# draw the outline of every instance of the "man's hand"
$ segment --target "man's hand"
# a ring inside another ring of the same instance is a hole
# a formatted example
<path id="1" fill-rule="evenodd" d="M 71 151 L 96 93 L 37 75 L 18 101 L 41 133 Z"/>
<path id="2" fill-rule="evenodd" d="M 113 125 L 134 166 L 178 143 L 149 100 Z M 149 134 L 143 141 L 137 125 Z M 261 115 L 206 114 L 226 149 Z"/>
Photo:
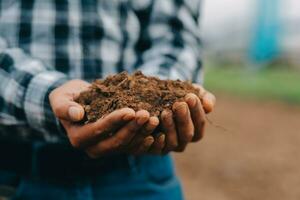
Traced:
<path id="1" fill-rule="evenodd" d="M 162 152 L 165 153 L 172 151 L 183 152 L 189 142 L 194 142 L 198 141 L 203 137 L 204 133 L 205 125 L 206 121 L 205 114 L 210 112 L 213 110 L 216 100 L 215 96 L 205 90 L 202 86 L 194 84 L 194 87 L 199 88 L 199 94 L 197 95 L 190 93 L 185 96 L 185 102 L 177 102 L 173 105 L 172 110 L 164 110 L 161 115 L 161 121 L 164 131 L 166 139 L 164 148 Z"/>
<path id="2" fill-rule="evenodd" d="M 95 158 L 104 155 L 114 153 L 125 153 L 139 155 L 147 153 L 158 154 L 162 154 L 171 151 L 175 151 L 179 152 L 183 151 L 188 143 L 198 141 L 203 137 L 205 124 L 205 113 L 212 112 L 215 102 L 215 98 L 211 93 L 207 92 L 200 85 L 195 85 L 200 91 L 199 95 L 191 94 L 186 95 L 185 102 L 178 102 L 174 104 L 172 110 L 162 112 L 161 118 L 161 122 L 164 132 L 155 138 L 151 135 L 156 128 L 160 123 L 158 118 L 150 115 L 147 111 L 143 110 L 136 112 L 129 108 L 124 108 L 113 112 L 100 119 L 95 122 L 84 125 L 77 123 L 83 119 L 84 115 L 84 108 L 73 100 L 83 91 L 87 90 L 90 84 L 81 80 L 73 80 L 52 91 L 49 97 L 53 112 L 59 118 L 61 123 L 65 129 L 70 142 L 73 147 L 83 149 L 90 157 Z"/>
<path id="3" fill-rule="evenodd" d="M 96 122 L 83 125 L 76 123 L 82 120 L 84 116 L 84 108 L 73 100 L 83 91 L 87 90 L 90 84 L 81 80 L 72 80 L 52 91 L 49 97 L 53 112 L 59 119 L 65 129 L 70 142 L 73 147 L 82 149 L 92 158 L 96 158 L 100 156 L 115 153 L 143 154 L 155 143 L 154 138 L 150 135 L 154 130 L 158 126 L 159 122 L 157 117 L 150 117 L 149 112 L 143 110 L 136 112 L 129 108 L 125 108 L 115 111 L 96 121 Z"/>

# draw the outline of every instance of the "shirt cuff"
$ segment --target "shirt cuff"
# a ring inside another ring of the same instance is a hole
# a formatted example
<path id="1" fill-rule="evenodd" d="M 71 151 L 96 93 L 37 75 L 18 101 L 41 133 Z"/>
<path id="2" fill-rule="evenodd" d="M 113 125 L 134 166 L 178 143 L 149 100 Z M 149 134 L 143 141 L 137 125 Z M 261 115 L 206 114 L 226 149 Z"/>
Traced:
<path id="1" fill-rule="evenodd" d="M 31 128 L 43 133 L 44 139 L 47 141 L 56 141 L 61 138 L 64 132 L 58 120 L 55 116 L 51 108 L 48 96 L 52 90 L 58 87 L 64 83 L 68 80 L 66 75 L 62 73 L 55 71 L 46 71 L 36 74 L 31 80 L 27 88 L 25 96 L 24 107 L 25 114 L 27 122 Z"/>

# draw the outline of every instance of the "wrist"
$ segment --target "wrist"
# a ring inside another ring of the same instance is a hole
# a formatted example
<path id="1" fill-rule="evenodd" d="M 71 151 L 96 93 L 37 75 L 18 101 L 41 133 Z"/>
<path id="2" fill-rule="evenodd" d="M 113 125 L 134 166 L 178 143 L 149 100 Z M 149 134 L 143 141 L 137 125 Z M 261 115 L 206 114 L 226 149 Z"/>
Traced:
<path id="1" fill-rule="evenodd" d="M 27 122 L 31 128 L 44 132 L 49 133 L 55 131 L 61 131 L 58 125 L 57 120 L 52 111 L 49 101 L 48 96 L 51 91 L 62 84 L 67 81 L 66 75 L 62 73 L 53 71 L 46 71 L 36 74 L 30 81 L 27 88 L 25 95 L 24 105 L 24 110 Z"/>

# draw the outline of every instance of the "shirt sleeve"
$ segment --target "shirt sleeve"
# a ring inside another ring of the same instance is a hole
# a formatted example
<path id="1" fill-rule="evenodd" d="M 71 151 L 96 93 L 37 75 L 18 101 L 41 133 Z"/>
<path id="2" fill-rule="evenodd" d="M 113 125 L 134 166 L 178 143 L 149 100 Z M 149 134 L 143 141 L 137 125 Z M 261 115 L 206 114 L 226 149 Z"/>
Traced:
<path id="1" fill-rule="evenodd" d="M 67 76 L 46 66 L 39 60 L 35 59 L 28 55 L 20 48 L 9 48 L 6 44 L 5 40 L 0 37 L 0 119 L 0 124 L 6 126 L 28 126 L 32 129 L 36 130 L 42 134 L 42 138 L 46 140 L 50 140 L 58 135 L 62 133 L 58 120 L 53 113 L 50 106 L 48 96 L 51 91 L 55 88 L 67 81 Z"/>
<path id="2" fill-rule="evenodd" d="M 199 17 L 200 1 L 196 0 L 152 0 L 148 6 L 137 5 L 136 12 L 141 24 L 140 38 L 136 49 L 138 56 L 138 60 L 136 64 L 136 68 L 142 70 L 145 74 L 157 76 L 161 78 L 188 80 L 199 83 L 202 83 L 202 76 L 201 47 L 198 21 Z"/>

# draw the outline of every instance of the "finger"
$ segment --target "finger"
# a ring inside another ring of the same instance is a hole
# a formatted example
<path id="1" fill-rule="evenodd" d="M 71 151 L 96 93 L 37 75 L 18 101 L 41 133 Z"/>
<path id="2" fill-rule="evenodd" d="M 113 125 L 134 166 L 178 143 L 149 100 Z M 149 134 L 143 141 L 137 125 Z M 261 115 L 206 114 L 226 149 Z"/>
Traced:
<path id="1" fill-rule="evenodd" d="M 149 120 L 144 126 L 141 130 L 141 135 L 146 136 L 150 135 L 152 132 L 153 134 L 153 132 L 159 124 L 159 120 L 158 117 L 154 116 L 153 116 L 149 118 Z"/>
<path id="2" fill-rule="evenodd" d="M 136 121 L 138 125 L 143 125 L 149 120 L 150 116 L 149 112 L 145 110 L 141 110 L 137 112 L 136 115 Z"/>
<path id="3" fill-rule="evenodd" d="M 154 117 L 150 117 L 148 122 L 141 128 L 132 140 L 132 142 L 130 144 L 129 149 L 132 149 L 134 152 L 134 149 L 138 148 L 138 146 L 142 143 L 146 136 L 149 136 L 155 129 L 158 125 L 159 124 L 159 120 L 158 118 L 153 116 Z"/>
<path id="4" fill-rule="evenodd" d="M 139 112 L 136 113 L 136 118 L 128 123 L 117 131 L 115 134 L 108 138 L 102 141 L 101 141 L 95 145 L 90 147 L 88 147 L 86 151 L 90 157 L 95 158 L 103 155 L 121 151 L 126 150 L 127 145 L 128 145 L 136 134 L 136 131 L 142 127 L 144 125 L 141 123 L 145 123 L 149 120 L 145 117 L 148 114 L 143 111 Z"/>
<path id="5" fill-rule="evenodd" d="M 75 80 L 73 82 L 63 86 L 61 86 L 66 88 L 64 89 L 60 89 L 58 88 L 54 90 L 50 93 L 49 98 L 51 105 L 53 111 L 56 117 L 60 119 L 75 122 L 82 120 L 84 116 L 84 110 L 82 106 L 80 104 L 76 103 L 74 99 L 83 91 L 87 89 L 90 85 L 89 83 L 82 81 L 79 82 Z M 69 88 L 67 87 L 71 87 L 68 85 L 72 85 L 74 87 Z"/>
<path id="6" fill-rule="evenodd" d="M 109 133 L 113 132 L 117 129 L 123 124 L 135 118 L 135 111 L 129 108 L 124 108 L 119 110 L 114 111 L 103 118 L 100 119 L 93 123 L 87 124 L 83 126 L 77 125 L 63 121 L 62 122 L 65 127 L 67 131 L 68 136 L 72 145 L 79 148 L 83 147 L 92 143 L 94 143 L 100 140 L 102 139 L 100 138 L 106 137 Z"/>
<path id="7" fill-rule="evenodd" d="M 60 100 L 53 104 L 52 109 L 55 114 L 55 116 L 59 118 L 60 119 L 69 121 L 73 122 L 77 122 L 83 119 L 85 113 L 83 107 L 79 104 L 75 102 L 69 97 L 65 96 L 65 98 L 60 98 Z"/>
<path id="8" fill-rule="evenodd" d="M 202 104 L 204 109 L 206 113 L 208 113 L 212 112 L 214 108 L 216 103 L 216 99 L 214 95 L 212 93 L 206 92 L 208 93 L 205 93 L 202 99 Z"/>
<path id="9" fill-rule="evenodd" d="M 166 153 L 175 149 L 178 145 L 178 140 L 175 123 L 173 118 L 173 114 L 171 110 L 164 110 L 161 115 L 162 126 L 165 134 L 166 134 L 166 144 L 164 150 L 165 154 Z"/>
<path id="10" fill-rule="evenodd" d="M 195 94 L 190 93 L 185 96 L 185 100 L 187 103 L 189 107 L 190 112 L 194 127 L 194 136 L 192 140 L 193 141 L 198 141 L 202 138 L 204 134 L 205 124 L 205 113 L 202 107 L 201 103 L 199 99 Z"/>
<path id="11" fill-rule="evenodd" d="M 204 109 L 206 113 L 208 113 L 212 112 L 213 109 L 216 103 L 216 99 L 214 95 L 211 93 L 205 90 L 201 85 L 197 84 L 193 84 L 193 86 L 199 90 L 199 94 L 198 95 L 202 103 Z"/>
<path id="12" fill-rule="evenodd" d="M 132 151 L 132 154 L 135 155 L 141 155 L 147 153 L 154 141 L 154 138 L 151 136 L 147 136 L 149 137 L 144 138 L 140 144 L 139 144 L 137 148 Z"/>
<path id="13" fill-rule="evenodd" d="M 176 128 L 179 140 L 179 144 L 183 144 L 187 143 L 191 141 L 194 135 L 194 129 L 193 122 L 191 118 L 190 112 L 188 106 L 186 102 L 175 102 L 173 106 L 173 111 L 175 116 L 175 120 Z"/>
<path id="14" fill-rule="evenodd" d="M 193 84 L 194 88 L 198 89 L 199 92 L 198 93 L 199 98 L 202 99 L 202 98 L 206 92 L 206 91 L 202 85 L 197 84 Z"/>
<path id="15" fill-rule="evenodd" d="M 117 132 L 116 136 L 111 139 L 114 140 L 118 140 L 122 141 L 122 145 L 126 145 L 130 143 L 140 128 L 144 126 L 144 124 L 148 122 L 149 121 L 149 117 L 150 115 L 148 111 L 142 110 L 140 112 L 139 110 L 136 114 L 135 120 L 131 122 L 126 126 L 125 126 Z M 128 137 L 128 135 L 133 135 L 132 137 Z"/>
<path id="16" fill-rule="evenodd" d="M 158 154 L 156 155 L 162 154 L 163 149 L 165 145 L 165 134 L 162 134 L 158 136 L 153 143 L 150 149 L 149 148 L 149 153 L 154 154 Z"/>

